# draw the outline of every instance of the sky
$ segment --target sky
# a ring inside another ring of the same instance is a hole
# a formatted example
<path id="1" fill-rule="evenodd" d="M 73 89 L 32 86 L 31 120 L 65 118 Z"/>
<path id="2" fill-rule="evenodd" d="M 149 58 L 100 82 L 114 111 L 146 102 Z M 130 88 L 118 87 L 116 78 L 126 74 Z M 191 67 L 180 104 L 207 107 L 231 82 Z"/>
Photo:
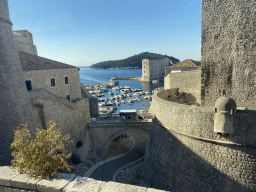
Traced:
<path id="1" fill-rule="evenodd" d="M 88 66 L 102 61 L 123 59 L 144 52 L 149 52 L 172 56 L 182 61 L 186 59 L 201 60 L 201 11 L 202 0 L 36 0 L 8 0 L 10 16 L 10 18 L 13 23 L 13 31 L 20 30 L 28 30 L 33 36 L 34 45 L 35 43 L 39 56 L 76 66 Z"/>

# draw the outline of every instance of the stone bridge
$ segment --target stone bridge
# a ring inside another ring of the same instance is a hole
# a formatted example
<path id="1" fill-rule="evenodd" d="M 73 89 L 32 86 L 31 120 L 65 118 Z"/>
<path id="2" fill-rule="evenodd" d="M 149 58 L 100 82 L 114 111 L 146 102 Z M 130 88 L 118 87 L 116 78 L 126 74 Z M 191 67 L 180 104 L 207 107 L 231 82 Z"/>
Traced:
<path id="1" fill-rule="evenodd" d="M 88 123 L 87 125 L 87 129 L 88 129 L 91 142 L 93 149 L 96 149 L 96 155 L 102 157 L 106 155 L 108 149 L 111 144 L 112 141 L 119 136 L 124 135 L 131 137 L 135 140 L 138 151 L 142 153 L 146 153 L 145 152 L 148 136 L 149 129 L 151 123 L 149 122 L 127 122 L 123 123 Z"/>

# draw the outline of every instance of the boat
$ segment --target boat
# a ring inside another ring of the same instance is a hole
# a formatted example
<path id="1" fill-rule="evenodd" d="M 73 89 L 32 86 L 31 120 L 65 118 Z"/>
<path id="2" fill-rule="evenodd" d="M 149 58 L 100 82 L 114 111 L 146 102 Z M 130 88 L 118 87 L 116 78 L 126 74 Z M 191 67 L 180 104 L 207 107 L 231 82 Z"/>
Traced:
<path id="1" fill-rule="evenodd" d="M 114 100 L 114 97 L 110 97 L 110 100 Z"/>
<path id="2" fill-rule="evenodd" d="M 129 104 L 133 104 L 134 103 L 133 99 L 127 99 L 127 101 Z"/>
<path id="3" fill-rule="evenodd" d="M 113 92 L 109 91 L 109 95 L 113 95 Z"/>
<path id="4" fill-rule="evenodd" d="M 158 83 L 158 80 L 152 80 L 152 83 Z"/>
<path id="5" fill-rule="evenodd" d="M 125 101 L 123 100 L 121 100 L 121 103 L 125 103 Z"/>

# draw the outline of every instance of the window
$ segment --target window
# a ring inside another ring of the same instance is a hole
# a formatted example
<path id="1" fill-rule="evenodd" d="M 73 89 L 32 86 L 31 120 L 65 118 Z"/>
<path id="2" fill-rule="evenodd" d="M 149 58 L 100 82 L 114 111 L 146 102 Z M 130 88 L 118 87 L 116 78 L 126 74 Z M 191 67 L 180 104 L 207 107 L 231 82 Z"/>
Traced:
<path id="1" fill-rule="evenodd" d="M 68 77 L 65 77 L 65 84 L 66 84 L 70 83 L 68 81 Z"/>
<path id="2" fill-rule="evenodd" d="M 66 97 L 69 101 L 70 99 L 70 95 L 67 95 Z"/>
<path id="3" fill-rule="evenodd" d="M 54 87 L 55 85 L 55 78 L 51 78 L 51 87 Z"/>
<path id="4" fill-rule="evenodd" d="M 28 91 L 32 90 L 32 87 L 31 80 L 26 80 L 28 81 L 25 81 L 26 86 Z"/>

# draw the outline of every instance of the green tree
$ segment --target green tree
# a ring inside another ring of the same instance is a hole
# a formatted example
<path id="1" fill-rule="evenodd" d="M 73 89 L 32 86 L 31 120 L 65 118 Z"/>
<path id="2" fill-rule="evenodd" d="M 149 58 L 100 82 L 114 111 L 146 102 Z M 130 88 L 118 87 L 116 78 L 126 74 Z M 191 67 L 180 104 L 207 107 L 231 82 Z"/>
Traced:
<path id="1" fill-rule="evenodd" d="M 37 129 L 37 131 L 34 139 L 31 139 L 31 134 L 28 128 L 28 123 L 25 124 L 21 130 L 18 126 L 16 131 L 14 129 L 14 142 L 10 145 L 13 150 L 12 155 L 14 158 L 12 161 L 12 166 L 18 168 L 19 172 L 29 174 L 36 177 L 44 178 L 48 178 L 48 179 L 58 173 L 58 172 L 66 170 L 71 171 L 72 166 L 68 165 L 67 160 L 71 154 L 68 154 L 66 148 L 67 144 L 74 142 L 71 141 L 69 135 L 64 136 L 59 130 L 55 122 L 51 121 L 49 124 L 49 129 Z"/>

